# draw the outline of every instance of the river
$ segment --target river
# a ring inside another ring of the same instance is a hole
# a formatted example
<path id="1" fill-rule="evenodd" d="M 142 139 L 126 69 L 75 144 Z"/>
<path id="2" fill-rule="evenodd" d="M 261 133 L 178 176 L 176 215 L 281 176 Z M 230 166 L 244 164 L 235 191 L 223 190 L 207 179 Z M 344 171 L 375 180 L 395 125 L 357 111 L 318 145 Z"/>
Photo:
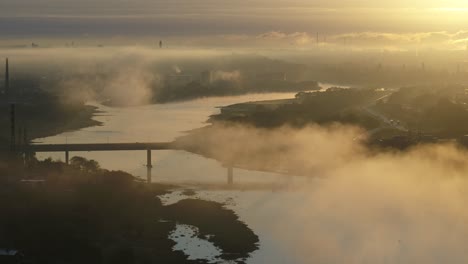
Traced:
<path id="1" fill-rule="evenodd" d="M 192 129 L 204 126 L 209 116 L 220 111 L 217 107 L 231 104 L 251 101 L 293 98 L 296 93 L 267 93 L 225 97 L 212 97 L 177 103 L 160 104 L 125 108 L 114 108 L 96 104 L 102 113 L 96 116 L 95 120 L 102 122 L 102 126 L 92 127 L 36 140 L 43 143 L 145 142 L 170 141 Z M 243 189 L 247 186 L 275 186 L 289 184 L 305 179 L 272 173 L 235 169 L 234 174 L 235 189 L 215 190 L 198 189 L 196 197 L 226 203 L 227 207 L 235 211 L 239 216 L 260 238 L 260 249 L 253 254 L 247 263 L 298 263 L 300 257 L 293 248 L 302 241 L 301 232 L 303 226 L 293 226 L 286 224 L 289 220 L 288 213 L 288 203 L 294 203 L 301 198 L 302 193 L 278 190 L 274 188 Z M 193 186 L 214 185 L 225 186 L 227 181 L 227 170 L 217 161 L 182 151 L 153 151 L 153 182 L 170 183 Z M 123 170 L 146 179 L 146 151 L 128 152 L 78 152 L 69 154 L 73 156 L 81 156 L 98 161 L 104 169 Z M 296 238 L 285 243 L 281 240 L 285 230 L 276 230 L 265 224 L 272 218 L 284 222 L 289 234 L 297 234 Z M 177 241 L 182 243 L 175 248 L 184 251 L 194 258 L 200 255 L 200 241 L 195 241 L 191 244 L 186 241 Z M 166 204 L 184 198 L 179 191 L 161 198 Z M 48 157 L 64 160 L 64 153 L 46 153 L 38 156 L 41 160 Z M 213 258 L 208 246 L 205 253 L 207 257 Z M 182 226 L 173 232 L 183 232 L 184 227 Z M 321 84 L 325 88 L 331 86 Z"/>

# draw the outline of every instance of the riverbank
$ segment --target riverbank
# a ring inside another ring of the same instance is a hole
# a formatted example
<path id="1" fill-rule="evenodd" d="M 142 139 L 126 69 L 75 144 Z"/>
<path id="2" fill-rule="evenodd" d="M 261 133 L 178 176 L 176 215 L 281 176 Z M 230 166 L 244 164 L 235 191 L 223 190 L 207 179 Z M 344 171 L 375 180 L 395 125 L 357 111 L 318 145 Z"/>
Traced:
<path id="1" fill-rule="evenodd" d="M 258 249 L 258 237 L 248 226 L 241 222 L 233 211 L 225 208 L 223 204 L 194 199 L 187 193 L 186 197 L 177 203 L 167 206 L 163 205 L 159 196 L 170 193 L 178 186 L 156 184 L 148 185 L 138 181 L 128 173 L 101 169 L 95 162 L 82 159 L 72 159 L 71 165 L 49 160 L 35 163 L 27 168 L 12 170 L 12 166 L 0 169 L 0 182 L 0 209 L 5 217 L 0 218 L 0 248 L 11 248 L 21 251 L 31 263 L 158 263 L 210 263 L 206 259 L 191 260 L 183 252 L 172 250 L 177 243 L 169 237 L 178 224 L 182 223 L 199 229 L 197 236 L 212 244 L 222 252 L 221 259 L 238 263 L 244 263 L 251 253 Z M 23 175 L 23 181 L 18 181 L 19 175 Z"/>
<path id="2" fill-rule="evenodd" d="M 102 112 L 96 107 L 89 105 L 76 105 L 65 107 L 55 104 L 44 104 L 18 104 L 16 107 L 16 139 L 22 141 L 25 136 L 30 140 L 58 135 L 66 132 L 75 131 L 84 128 L 103 125 L 101 122 L 94 120 L 95 115 Z M 0 120 L 1 127 L 0 134 L 0 141 L 9 142 L 10 134 L 10 121 L 5 114 Z M 0 111 L 5 112 L 9 112 L 9 107 L 2 105 Z"/>
<path id="3" fill-rule="evenodd" d="M 94 120 L 94 116 L 103 112 L 98 110 L 98 107 L 90 105 L 85 105 L 82 109 L 75 112 L 60 120 L 47 120 L 47 125 L 43 126 L 39 123 L 43 121 L 32 122 L 31 126 L 35 128 L 31 132 L 31 139 L 36 139 L 40 138 L 53 136 L 68 132 L 74 131 L 90 127 L 101 126 L 102 122 Z"/>
<path id="4" fill-rule="evenodd" d="M 296 137 L 301 131 L 313 127 L 320 127 L 324 130 L 335 127 L 340 130 L 346 127 L 369 131 L 381 126 L 380 122 L 363 110 L 363 106 L 373 103 L 389 92 L 373 89 L 350 89 L 335 87 L 331 87 L 324 91 L 320 92 L 297 93 L 295 98 L 246 102 L 220 107 L 220 113 L 211 116 L 208 121 L 210 125 L 192 130 L 185 135 L 178 137 L 175 141 L 175 145 L 184 150 L 217 160 L 225 166 L 292 175 L 303 175 L 302 164 L 289 164 L 289 155 L 295 147 L 280 133 L 289 133 L 291 137 Z M 258 140 L 263 141 L 259 146 Z M 271 142 L 265 139 L 270 138 Z"/>
<path id="5" fill-rule="evenodd" d="M 257 81 L 238 87 L 239 84 L 233 85 L 205 85 L 195 82 L 190 83 L 184 86 L 176 87 L 166 87 L 154 91 L 154 95 L 151 101 L 153 103 L 169 103 L 180 102 L 202 98 L 209 97 L 236 96 L 263 93 L 294 93 L 308 91 L 317 91 L 322 88 L 317 81 L 307 81 L 297 82 L 281 80 L 276 80 L 274 81 Z M 109 102 L 111 106 L 113 104 Z"/>

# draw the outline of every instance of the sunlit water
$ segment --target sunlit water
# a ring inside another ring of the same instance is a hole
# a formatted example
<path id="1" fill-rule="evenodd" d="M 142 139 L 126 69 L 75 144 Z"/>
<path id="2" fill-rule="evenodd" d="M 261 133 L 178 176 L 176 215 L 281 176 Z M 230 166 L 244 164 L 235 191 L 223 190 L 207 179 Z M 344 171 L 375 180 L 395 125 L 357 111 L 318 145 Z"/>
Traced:
<path id="1" fill-rule="evenodd" d="M 306 181 L 299 177 L 292 177 L 279 174 L 238 169 L 234 170 L 235 187 L 231 190 L 225 189 L 227 181 L 227 171 L 220 162 L 182 151 L 153 151 L 153 182 L 187 184 L 200 188 L 206 185 L 222 187 L 219 189 L 197 191 L 198 198 L 227 203 L 227 207 L 235 211 L 239 216 L 260 238 L 260 249 L 253 254 L 247 263 L 297 263 L 298 261 L 294 248 L 295 243 L 300 243 L 303 226 L 292 226 L 288 224 L 288 203 L 294 203 L 301 199 L 301 193 L 284 191 L 282 186 L 290 186 L 297 182 Z M 97 105 L 103 113 L 95 117 L 95 120 L 102 122 L 102 126 L 88 128 L 38 140 L 36 142 L 49 143 L 146 142 L 156 142 L 171 141 L 192 129 L 205 126 L 209 116 L 220 112 L 217 107 L 231 104 L 251 101 L 293 98 L 296 93 L 266 93 L 227 97 L 206 98 L 184 102 L 124 108 L 115 108 Z M 146 151 L 123 151 L 121 152 L 74 152 L 70 156 L 81 156 L 98 161 L 104 169 L 123 170 L 146 179 Z M 215 259 L 218 250 L 205 242 L 190 238 L 190 232 L 184 237 L 179 236 L 187 227 L 180 226 L 172 233 L 172 237 L 177 243 L 175 250 L 182 250 L 192 258 L 202 258 Z M 284 219 L 285 230 L 271 229 L 267 224 L 271 218 Z M 286 229 L 291 233 L 297 233 L 297 240 L 286 243 L 281 239 Z M 64 159 L 64 153 L 42 153 L 37 156 L 42 158 Z M 177 192 L 163 198 L 166 203 L 185 197 Z M 258 190 L 250 187 L 259 186 Z M 198 247 L 201 252 L 193 249 Z"/>
<path id="2" fill-rule="evenodd" d="M 178 224 L 175 230 L 170 234 L 169 238 L 178 243 L 174 248 L 176 250 L 180 250 L 187 254 L 190 260 L 204 259 L 208 260 L 212 263 L 218 263 L 223 260 L 218 257 L 223 253 L 211 243 L 204 239 L 200 239 L 198 236 L 199 230 L 194 226 Z"/>
<path id="3" fill-rule="evenodd" d="M 163 203 L 167 205 L 178 202 L 182 199 L 191 198 L 196 198 L 223 203 L 228 208 L 236 212 L 241 221 L 245 222 L 259 237 L 260 241 L 260 249 L 253 253 L 247 262 L 252 264 L 275 263 L 279 264 L 288 263 L 310 263 L 305 255 L 298 252 L 297 247 L 303 244 L 305 232 L 304 231 L 307 227 L 309 219 L 292 217 L 291 214 L 294 214 L 298 204 L 302 203 L 308 193 L 297 189 L 291 190 L 282 189 L 278 191 L 274 190 L 251 190 L 247 191 L 237 190 L 197 190 L 196 195 L 192 197 L 185 196 L 182 191 L 177 191 L 160 197 Z M 206 246 L 210 242 L 202 241 L 196 238 L 196 234 L 191 231 L 186 233 L 186 237 L 176 240 L 178 244 L 176 248 L 183 251 L 190 256 L 204 255 L 209 260 L 215 259 L 218 251 L 214 246 Z M 183 226 L 176 228 L 175 232 L 182 230 L 188 227 Z M 196 247 L 203 252 L 193 252 Z M 202 247 L 198 247 L 199 244 L 205 245 Z M 285 233 L 289 234 L 286 239 Z"/>
<path id="4" fill-rule="evenodd" d="M 35 140 L 41 143 L 77 143 L 162 142 L 171 141 L 192 129 L 199 128 L 207 125 L 206 121 L 210 115 L 220 113 L 217 107 L 237 103 L 251 101 L 290 98 L 294 97 L 295 93 L 268 93 L 266 94 L 256 94 L 228 97 L 207 98 L 179 103 L 162 104 L 123 108 L 114 108 L 97 105 L 103 113 L 96 116 L 95 120 L 102 122 L 102 126 L 91 127 L 46 138 Z M 227 182 L 227 170 L 218 161 L 181 151 L 170 151 L 153 151 L 153 182 L 200 183 L 220 184 Z M 70 156 L 83 156 L 89 159 L 95 159 L 101 164 L 103 168 L 115 170 L 123 170 L 146 179 L 146 151 L 124 151 L 122 152 L 71 152 Z M 281 180 L 281 175 L 270 173 L 250 171 L 235 169 L 235 183 L 246 183 Z M 64 153 L 46 153 L 38 154 L 39 158 L 49 157 L 64 160 Z"/>

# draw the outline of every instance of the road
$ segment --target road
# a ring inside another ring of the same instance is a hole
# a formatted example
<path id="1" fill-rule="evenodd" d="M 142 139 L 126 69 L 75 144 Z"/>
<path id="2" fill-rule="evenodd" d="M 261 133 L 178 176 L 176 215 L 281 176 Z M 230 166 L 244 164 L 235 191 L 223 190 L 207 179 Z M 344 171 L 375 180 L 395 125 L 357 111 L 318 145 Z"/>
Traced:
<path id="1" fill-rule="evenodd" d="M 384 129 L 389 128 L 393 128 L 400 131 L 404 132 L 408 132 L 409 130 L 399 122 L 391 119 L 371 108 L 378 102 L 378 101 L 386 98 L 390 96 L 392 94 L 388 94 L 375 100 L 374 102 L 366 106 L 362 107 L 363 110 L 378 120 L 380 120 L 382 124 L 380 127 L 374 129 L 367 132 L 368 135 L 372 135 Z"/>

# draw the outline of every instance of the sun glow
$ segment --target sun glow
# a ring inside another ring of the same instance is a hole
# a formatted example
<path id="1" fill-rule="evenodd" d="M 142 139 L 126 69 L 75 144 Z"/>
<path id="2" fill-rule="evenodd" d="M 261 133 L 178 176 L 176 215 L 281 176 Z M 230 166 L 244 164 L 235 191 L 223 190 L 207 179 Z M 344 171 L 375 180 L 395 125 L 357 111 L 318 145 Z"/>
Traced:
<path id="1" fill-rule="evenodd" d="M 441 8 L 437 8 L 433 9 L 433 10 L 441 12 L 468 12 L 468 8 L 452 7 L 445 7 Z"/>

